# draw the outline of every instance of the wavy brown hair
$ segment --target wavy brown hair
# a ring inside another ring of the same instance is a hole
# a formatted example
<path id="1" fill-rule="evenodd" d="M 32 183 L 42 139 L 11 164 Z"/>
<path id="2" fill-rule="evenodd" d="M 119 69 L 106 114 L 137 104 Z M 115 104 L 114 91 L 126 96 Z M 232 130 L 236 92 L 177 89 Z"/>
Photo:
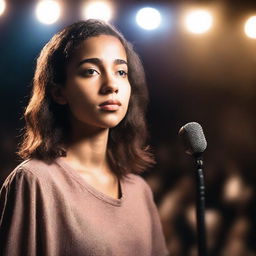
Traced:
<path id="1" fill-rule="evenodd" d="M 124 47 L 127 55 L 128 69 L 128 78 L 131 85 L 131 95 L 128 110 L 123 120 L 115 127 L 110 129 L 108 144 L 107 156 L 113 170 L 119 177 L 131 172 L 137 173 L 141 172 L 152 165 L 154 161 L 153 157 L 146 145 L 148 134 L 145 119 L 145 112 L 148 100 L 148 94 L 146 86 L 144 71 L 140 59 L 133 49 L 132 45 L 128 43 L 119 31 L 111 25 L 102 21 L 90 19 L 89 20 L 77 22 L 65 28 L 54 36 L 44 47 L 39 55 L 33 80 L 33 86 L 32 95 L 24 115 L 26 123 L 23 134 L 23 139 L 19 146 L 18 155 L 24 159 L 35 157 L 46 161 L 50 161 L 57 157 L 66 155 L 65 143 L 69 133 L 68 110 L 68 105 L 59 105 L 53 99 L 50 92 L 55 86 L 59 85 L 64 86 L 66 77 L 66 68 L 75 50 L 79 46 L 81 42 L 91 37 L 102 35 L 109 35 L 117 37 Z"/>

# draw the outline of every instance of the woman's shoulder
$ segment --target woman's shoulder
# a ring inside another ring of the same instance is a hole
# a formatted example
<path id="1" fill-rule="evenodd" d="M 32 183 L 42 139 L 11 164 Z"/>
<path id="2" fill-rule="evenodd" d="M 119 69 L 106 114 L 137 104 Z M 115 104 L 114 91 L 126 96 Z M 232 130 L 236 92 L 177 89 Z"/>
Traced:
<path id="1" fill-rule="evenodd" d="M 137 190 L 143 191 L 144 193 L 152 195 L 152 191 L 150 187 L 146 181 L 143 177 L 137 174 L 129 173 L 131 174 L 126 175 L 124 179 L 124 181 L 126 184 L 126 186 L 133 188 Z"/>
<path id="2" fill-rule="evenodd" d="M 34 158 L 30 158 L 20 163 L 14 170 L 14 171 L 19 172 L 30 173 L 36 176 L 38 176 L 42 175 L 42 171 L 44 174 L 45 177 L 45 174 L 55 168 L 55 161 L 48 162 L 38 159 Z"/>
<path id="3" fill-rule="evenodd" d="M 144 178 L 138 174 L 132 173 L 127 174 L 125 177 L 124 175 L 124 180 L 129 183 L 138 184 L 142 184 L 147 186 L 148 185 Z"/>
<path id="4" fill-rule="evenodd" d="M 47 178 L 52 174 L 50 174 L 55 167 L 55 162 L 49 163 L 39 159 L 32 158 L 30 159 L 25 160 L 16 166 L 11 172 L 6 179 L 3 185 L 3 186 L 14 182 L 26 181 L 29 182 L 41 180 L 47 180 Z"/>

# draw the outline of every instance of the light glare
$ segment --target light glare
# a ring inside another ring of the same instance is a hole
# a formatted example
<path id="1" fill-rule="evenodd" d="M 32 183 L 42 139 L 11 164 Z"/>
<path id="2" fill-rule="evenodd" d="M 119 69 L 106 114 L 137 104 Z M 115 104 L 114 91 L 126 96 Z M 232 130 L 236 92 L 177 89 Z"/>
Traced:
<path id="1" fill-rule="evenodd" d="M 84 6 L 83 15 L 85 19 L 98 19 L 106 21 L 109 21 L 112 17 L 112 9 L 109 4 L 108 4 L 104 2 L 93 2 L 95 3 L 91 3 L 87 4 Z"/>
<path id="2" fill-rule="evenodd" d="M 251 38 L 256 39 L 256 16 L 252 16 L 252 17 L 248 19 L 246 23 L 244 28 L 245 32 L 246 35 Z"/>
<path id="3" fill-rule="evenodd" d="M 198 11 L 193 11 L 188 14 L 187 15 L 185 19 L 185 24 L 188 30 L 193 33 L 197 34 L 201 34 L 207 32 L 212 26 L 213 20 L 212 16 L 209 12 L 202 10 L 196 10 Z"/>
<path id="4" fill-rule="evenodd" d="M 60 16 L 61 10 L 59 3 L 55 1 L 51 0 L 47 0 L 43 1 L 40 1 L 37 6 L 36 11 L 36 15 L 39 21 L 45 24 L 52 24 L 57 21 Z"/>
<path id="5" fill-rule="evenodd" d="M 160 26 L 161 22 L 161 16 L 158 10 L 155 9 L 150 7 L 146 7 L 144 8 L 143 8 L 137 12 L 136 19 L 137 24 L 144 29 L 148 30 L 152 30 L 155 29 Z"/>
<path id="6" fill-rule="evenodd" d="M 0 0 L 0 14 L 1 16 L 4 12 L 6 7 L 6 4 L 4 0 Z"/>

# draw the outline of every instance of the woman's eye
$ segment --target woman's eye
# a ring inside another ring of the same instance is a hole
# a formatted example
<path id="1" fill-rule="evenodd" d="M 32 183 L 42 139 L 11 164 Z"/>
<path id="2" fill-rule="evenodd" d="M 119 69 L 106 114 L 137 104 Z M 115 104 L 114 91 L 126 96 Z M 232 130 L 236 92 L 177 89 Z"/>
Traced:
<path id="1" fill-rule="evenodd" d="M 120 76 L 125 77 L 127 76 L 127 72 L 126 72 L 123 70 L 119 70 L 118 73 Z"/>
<path id="2" fill-rule="evenodd" d="M 87 69 L 83 71 L 82 70 L 82 74 L 85 76 L 93 76 L 99 74 L 99 72 L 94 69 Z"/>

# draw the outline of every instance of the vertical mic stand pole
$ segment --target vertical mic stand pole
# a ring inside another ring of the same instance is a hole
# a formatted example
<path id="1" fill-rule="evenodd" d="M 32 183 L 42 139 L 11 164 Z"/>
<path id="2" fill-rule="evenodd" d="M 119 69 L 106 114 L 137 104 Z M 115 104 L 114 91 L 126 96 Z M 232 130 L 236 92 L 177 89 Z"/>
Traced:
<path id="1" fill-rule="evenodd" d="M 206 239 L 205 218 L 205 187 L 204 183 L 203 166 L 203 158 L 200 156 L 196 156 L 195 158 L 196 162 L 197 174 L 196 180 L 197 184 L 196 206 L 196 210 L 197 230 L 197 238 L 198 252 L 198 256 L 207 256 L 206 247 Z"/>

